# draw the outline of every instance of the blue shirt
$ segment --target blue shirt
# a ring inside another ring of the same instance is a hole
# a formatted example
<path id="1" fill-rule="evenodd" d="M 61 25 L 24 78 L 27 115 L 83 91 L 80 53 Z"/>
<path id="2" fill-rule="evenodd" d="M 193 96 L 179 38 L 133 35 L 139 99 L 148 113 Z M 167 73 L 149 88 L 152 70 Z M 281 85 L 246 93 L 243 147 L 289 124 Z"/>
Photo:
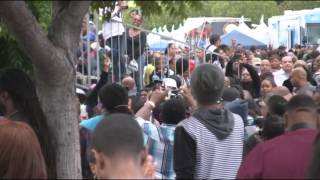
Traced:
<path id="1" fill-rule="evenodd" d="M 93 131 L 98 124 L 103 118 L 103 115 L 99 115 L 94 117 L 93 117 L 89 119 L 81 121 L 80 126 L 81 126 L 91 131 Z"/>
<path id="2" fill-rule="evenodd" d="M 163 179 L 175 179 L 175 174 L 173 166 L 173 157 L 174 137 L 174 133 L 176 126 L 174 125 L 166 124 L 162 123 L 160 127 L 157 127 L 149 121 L 146 121 L 140 118 L 135 118 L 143 130 L 144 134 L 144 144 L 148 146 L 149 154 L 153 156 L 154 160 L 157 162 L 156 171 L 156 177 Z M 92 132 L 93 132 L 95 128 L 102 119 L 103 121 L 103 115 L 99 115 L 92 118 L 82 121 L 79 125 L 85 128 Z"/>
<path id="3" fill-rule="evenodd" d="M 147 137 L 147 144 L 149 152 L 149 154 L 153 156 L 154 160 L 157 162 L 156 171 L 156 178 L 165 179 L 175 179 L 175 174 L 173 166 L 173 157 L 174 137 L 174 133 L 176 126 L 174 125 L 166 124 L 162 123 L 160 127 L 157 127 L 153 124 L 149 122 L 145 122 L 143 126 L 143 130 L 145 134 Z"/>
<path id="4" fill-rule="evenodd" d="M 84 120 L 80 123 L 80 127 L 81 126 L 87 129 L 92 133 L 101 120 L 103 120 L 103 115 L 100 115 L 96 116 L 86 120 Z M 139 124 L 142 129 L 145 122 L 149 122 L 150 121 L 146 121 L 141 118 L 137 117 L 136 119 Z M 144 134 L 144 145 L 146 145 L 148 137 L 144 132 L 143 136 Z"/>

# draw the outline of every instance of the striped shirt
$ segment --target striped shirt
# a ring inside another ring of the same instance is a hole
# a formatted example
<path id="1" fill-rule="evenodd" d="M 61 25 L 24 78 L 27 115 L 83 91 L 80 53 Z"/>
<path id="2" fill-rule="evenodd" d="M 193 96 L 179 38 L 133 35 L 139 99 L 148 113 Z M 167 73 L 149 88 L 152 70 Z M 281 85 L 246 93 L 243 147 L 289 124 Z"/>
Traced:
<path id="1" fill-rule="evenodd" d="M 196 143 L 196 162 L 194 176 L 195 179 L 232 179 L 236 178 L 237 172 L 240 166 L 242 159 L 243 148 L 244 132 L 244 127 L 243 122 L 240 116 L 233 114 L 234 118 L 234 126 L 233 130 L 227 138 L 220 140 L 198 120 L 193 117 L 187 119 L 178 124 L 178 126 L 182 126 L 185 130 Z"/>

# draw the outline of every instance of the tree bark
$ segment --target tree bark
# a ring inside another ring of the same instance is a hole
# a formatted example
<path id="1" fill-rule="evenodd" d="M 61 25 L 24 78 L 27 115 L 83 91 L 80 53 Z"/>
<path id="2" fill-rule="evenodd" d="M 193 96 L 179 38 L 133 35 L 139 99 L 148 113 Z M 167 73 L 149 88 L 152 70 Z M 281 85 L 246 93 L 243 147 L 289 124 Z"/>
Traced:
<path id="1" fill-rule="evenodd" d="M 44 82 L 37 80 L 37 89 L 40 94 L 39 94 L 42 106 L 49 122 L 48 123 L 49 127 L 55 128 L 53 129 L 53 136 L 57 139 L 55 144 L 56 150 L 57 178 L 70 179 L 82 179 L 81 168 L 79 133 L 79 118 L 79 104 L 76 99 L 74 87 L 75 78 L 69 80 L 69 82 L 64 85 L 54 86 L 49 86 Z"/>
<path id="2" fill-rule="evenodd" d="M 91 1 L 77 1 L 60 3 L 54 2 L 55 10 L 52 25 L 53 31 L 49 34 L 50 38 L 46 36 L 24 1 L 2 1 L 0 4 L 0 15 L 14 35 L 18 43 L 30 58 L 35 69 L 36 84 L 40 102 L 47 118 L 48 124 L 50 129 L 53 134 L 56 151 L 57 178 L 70 179 L 81 179 L 81 167 L 79 135 L 79 105 L 75 91 L 75 82 L 76 78 L 75 67 L 76 59 L 75 54 L 79 39 L 82 19 L 87 12 Z"/>

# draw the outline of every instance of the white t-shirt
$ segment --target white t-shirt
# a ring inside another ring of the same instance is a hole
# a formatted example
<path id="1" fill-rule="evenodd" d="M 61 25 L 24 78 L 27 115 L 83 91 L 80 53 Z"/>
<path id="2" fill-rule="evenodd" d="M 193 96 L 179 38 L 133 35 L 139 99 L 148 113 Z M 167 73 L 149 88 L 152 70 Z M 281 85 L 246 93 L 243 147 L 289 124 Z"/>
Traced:
<path id="1" fill-rule="evenodd" d="M 222 70 L 223 69 L 219 61 L 217 60 L 212 63 L 212 64 L 217 66 Z"/>
<path id="2" fill-rule="evenodd" d="M 274 79 L 277 86 L 282 86 L 284 81 L 288 79 L 290 75 L 287 73 L 282 69 L 279 70 L 275 72 L 273 72 Z"/>
<path id="3" fill-rule="evenodd" d="M 122 22 L 121 12 L 120 11 L 117 15 L 117 11 L 118 12 L 120 7 L 118 6 L 117 5 L 111 15 L 111 20 L 109 21 L 104 22 L 103 26 L 102 27 L 103 36 L 105 40 L 109 39 L 110 37 L 122 35 L 125 31 L 125 29 L 122 23 L 119 22 Z M 110 10 L 111 9 L 106 9 L 106 11 Z"/>
<path id="4" fill-rule="evenodd" d="M 206 50 L 206 54 L 209 54 L 214 52 L 214 51 L 217 47 L 214 45 L 210 45 L 208 46 L 207 46 Z"/>

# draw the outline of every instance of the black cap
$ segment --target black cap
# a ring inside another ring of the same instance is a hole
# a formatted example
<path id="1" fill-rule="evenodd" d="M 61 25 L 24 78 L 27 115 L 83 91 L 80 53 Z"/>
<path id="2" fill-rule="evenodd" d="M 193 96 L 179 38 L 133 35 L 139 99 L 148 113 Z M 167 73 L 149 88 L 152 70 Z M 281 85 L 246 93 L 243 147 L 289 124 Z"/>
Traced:
<path id="1" fill-rule="evenodd" d="M 224 101 L 232 101 L 238 98 L 240 98 L 240 93 L 236 88 L 230 87 L 232 88 L 225 88 L 223 94 L 222 98 L 223 98 Z"/>

